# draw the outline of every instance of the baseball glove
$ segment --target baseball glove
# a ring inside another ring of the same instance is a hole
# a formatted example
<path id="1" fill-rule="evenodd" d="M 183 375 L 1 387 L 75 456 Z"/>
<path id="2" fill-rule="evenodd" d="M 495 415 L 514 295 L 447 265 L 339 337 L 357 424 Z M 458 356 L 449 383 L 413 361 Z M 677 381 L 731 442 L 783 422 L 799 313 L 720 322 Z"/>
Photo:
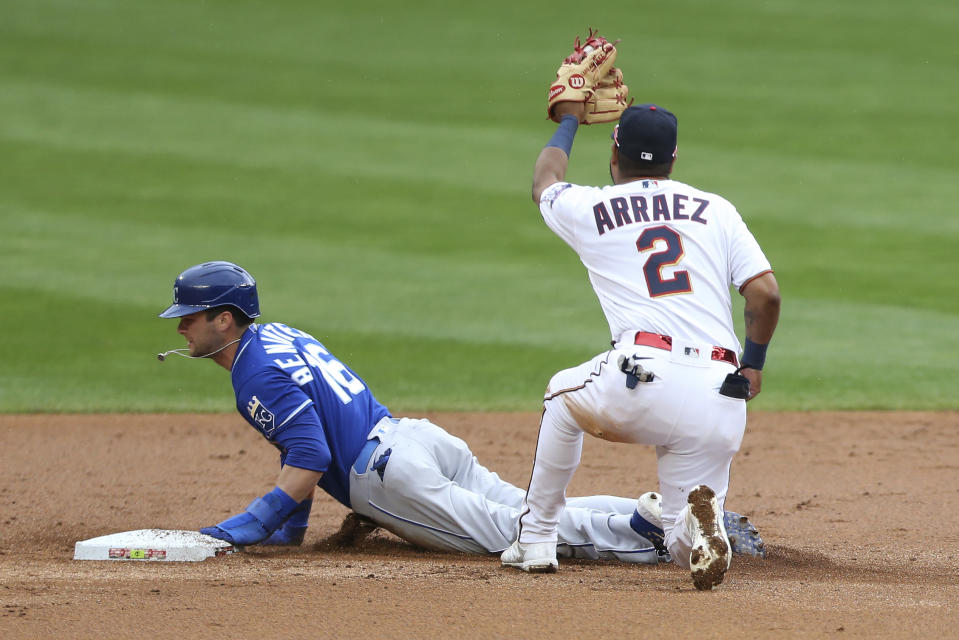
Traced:
<path id="1" fill-rule="evenodd" d="M 617 68 L 611 68 L 607 75 L 602 78 L 590 99 L 586 101 L 585 119 L 584 124 L 591 124 L 618 121 L 621 113 L 632 103 L 632 99 L 627 102 L 628 94 L 628 87 L 624 84 L 622 71 Z"/>
<path id="2" fill-rule="evenodd" d="M 561 102 L 580 102 L 586 105 L 586 114 L 581 123 L 586 124 L 616 120 L 626 105 L 628 90 L 623 82 L 622 73 L 613 67 L 617 52 L 614 45 L 591 29 L 584 44 L 577 36 L 574 42 L 573 52 L 565 58 L 556 73 L 556 80 L 551 84 L 548 94 L 548 117 L 556 121 L 553 111 L 555 105 Z"/>

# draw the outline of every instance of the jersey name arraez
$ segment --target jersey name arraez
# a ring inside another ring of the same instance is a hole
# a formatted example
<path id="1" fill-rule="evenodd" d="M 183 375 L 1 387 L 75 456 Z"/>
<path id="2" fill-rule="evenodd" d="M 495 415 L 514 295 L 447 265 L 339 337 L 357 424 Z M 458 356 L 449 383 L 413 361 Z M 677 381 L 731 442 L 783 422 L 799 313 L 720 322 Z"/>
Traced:
<path id="1" fill-rule="evenodd" d="M 634 223 L 649 222 L 690 221 L 702 224 L 708 224 L 705 214 L 710 201 L 706 199 L 679 193 L 673 193 L 671 198 L 664 194 L 658 194 L 650 196 L 638 195 L 620 196 L 601 201 L 592 207 L 598 235 L 603 235 L 606 231 Z M 659 181 L 642 181 L 646 188 Z"/>

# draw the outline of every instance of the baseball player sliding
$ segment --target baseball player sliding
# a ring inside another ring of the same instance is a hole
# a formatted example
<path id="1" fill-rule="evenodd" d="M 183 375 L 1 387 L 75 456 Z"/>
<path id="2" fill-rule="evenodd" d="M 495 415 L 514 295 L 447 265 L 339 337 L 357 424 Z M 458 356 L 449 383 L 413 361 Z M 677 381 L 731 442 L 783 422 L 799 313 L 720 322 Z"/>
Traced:
<path id="1" fill-rule="evenodd" d="M 218 260 L 190 267 L 176 277 L 173 303 L 159 317 L 179 319 L 178 331 L 186 340 L 188 357 L 209 358 L 230 372 L 238 410 L 248 423 L 280 451 L 281 467 L 274 490 L 254 500 L 242 513 L 200 531 L 236 545 L 299 545 L 303 539 L 317 485 L 342 504 L 410 542 L 429 549 L 478 553 L 501 553 L 516 536 L 519 511 L 525 493 L 480 465 L 464 442 L 426 420 L 395 418 L 374 396 L 362 379 L 309 334 L 281 323 L 255 324 L 260 312 L 255 279 L 240 266 Z M 649 492 L 638 501 L 610 496 L 573 497 L 557 522 L 558 553 L 564 557 L 613 558 L 635 563 L 655 563 L 668 560 L 663 551 L 659 497 Z M 728 514 L 739 529 L 742 552 L 756 554 L 763 548 L 757 531 L 739 514 Z"/>
<path id="2" fill-rule="evenodd" d="M 656 445 L 665 545 L 674 563 L 689 568 L 696 589 L 712 589 L 721 583 L 732 559 L 726 520 L 721 516 L 728 488 L 730 464 L 744 436 L 747 400 L 760 393 L 767 346 L 778 322 L 781 295 L 767 259 L 732 203 L 670 178 L 677 151 L 677 117 L 655 103 L 628 107 L 621 73 L 612 66 L 616 56 L 615 46 L 592 32 L 584 46 L 577 41 L 572 55 L 561 65 L 549 93 L 548 114 L 560 126 L 535 162 L 532 195 L 547 225 L 577 253 L 585 267 L 610 327 L 613 348 L 580 365 L 557 373 L 549 382 L 529 490 L 523 504 L 518 539 L 501 555 L 502 563 L 529 571 L 555 571 L 557 526 L 563 516 L 564 492 L 580 460 L 584 432 L 606 440 Z M 574 185 L 564 180 L 574 136 L 579 125 L 619 120 L 613 130 L 609 166 L 613 185 L 600 188 Z M 745 297 L 745 346 L 742 357 L 731 314 L 731 284 Z"/>

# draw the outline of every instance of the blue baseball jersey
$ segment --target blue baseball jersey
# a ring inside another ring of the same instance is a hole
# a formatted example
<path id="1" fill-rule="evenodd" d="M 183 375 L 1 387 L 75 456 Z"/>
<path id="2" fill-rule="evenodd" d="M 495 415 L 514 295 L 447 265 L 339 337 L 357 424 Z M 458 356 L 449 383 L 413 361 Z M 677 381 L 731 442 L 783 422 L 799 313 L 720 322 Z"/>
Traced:
<path id="1" fill-rule="evenodd" d="M 324 473 L 318 486 L 349 508 L 349 473 L 372 428 L 381 419 L 390 415 L 388 409 L 377 401 L 362 379 L 337 359 L 317 340 L 308 334 L 280 323 L 252 324 L 242 336 L 231 370 L 238 411 L 246 420 L 281 452 L 281 463 Z"/>

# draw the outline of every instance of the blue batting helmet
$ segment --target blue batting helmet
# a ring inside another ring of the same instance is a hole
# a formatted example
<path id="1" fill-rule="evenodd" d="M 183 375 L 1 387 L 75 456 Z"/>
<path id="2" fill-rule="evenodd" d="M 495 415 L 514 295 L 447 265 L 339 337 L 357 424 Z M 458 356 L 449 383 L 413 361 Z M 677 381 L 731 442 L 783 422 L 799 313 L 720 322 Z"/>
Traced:
<path id="1" fill-rule="evenodd" d="M 228 305 L 238 309 L 252 319 L 260 315 L 255 279 L 244 269 L 233 263 L 224 261 L 212 261 L 193 266 L 182 272 L 176 279 L 173 289 L 173 304 L 158 316 L 162 318 L 176 318 L 222 305 Z"/>

